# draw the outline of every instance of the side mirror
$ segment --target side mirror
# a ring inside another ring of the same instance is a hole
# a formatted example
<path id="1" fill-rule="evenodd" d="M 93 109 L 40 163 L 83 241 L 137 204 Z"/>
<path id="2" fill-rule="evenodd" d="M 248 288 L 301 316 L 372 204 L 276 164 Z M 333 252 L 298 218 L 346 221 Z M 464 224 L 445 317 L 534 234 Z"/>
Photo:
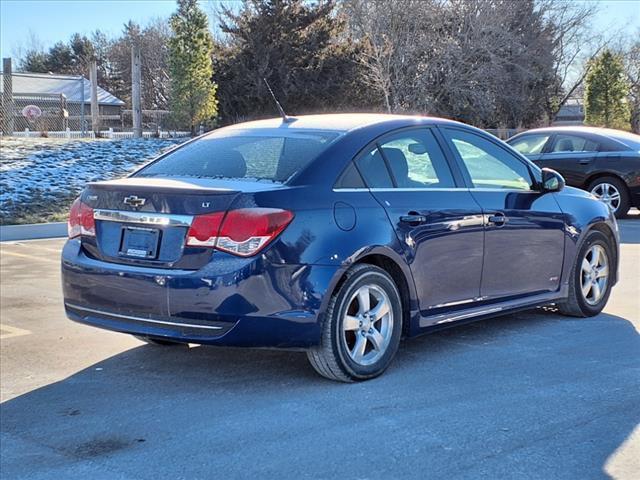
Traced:
<path id="1" fill-rule="evenodd" d="M 542 192 L 557 192 L 562 190 L 565 185 L 565 181 L 561 174 L 554 170 L 549 168 L 542 168 Z"/>

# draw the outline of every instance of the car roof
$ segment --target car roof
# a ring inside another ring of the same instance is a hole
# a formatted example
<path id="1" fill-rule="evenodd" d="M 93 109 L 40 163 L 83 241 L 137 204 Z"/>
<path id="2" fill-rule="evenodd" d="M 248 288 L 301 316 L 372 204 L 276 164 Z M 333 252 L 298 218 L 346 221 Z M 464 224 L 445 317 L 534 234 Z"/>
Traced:
<path id="1" fill-rule="evenodd" d="M 555 133 L 570 133 L 581 134 L 579 133 L 604 136 L 624 142 L 624 140 L 631 140 L 636 142 L 640 141 L 640 136 L 632 133 L 620 130 L 599 127 L 579 126 L 558 126 L 556 127 L 547 127 L 528 130 L 520 133 L 518 136 L 526 134 Z"/>
<path id="2" fill-rule="evenodd" d="M 460 125 L 460 122 L 436 117 L 371 113 L 342 113 L 336 114 L 303 115 L 292 117 L 290 122 L 283 122 L 281 117 L 253 121 L 235 124 L 224 128 L 224 130 L 274 129 L 293 130 L 316 130 L 331 131 L 343 133 L 360 128 L 392 121 L 405 120 L 409 126 L 413 123 L 420 124 L 430 123 L 435 124 L 445 124 Z"/>

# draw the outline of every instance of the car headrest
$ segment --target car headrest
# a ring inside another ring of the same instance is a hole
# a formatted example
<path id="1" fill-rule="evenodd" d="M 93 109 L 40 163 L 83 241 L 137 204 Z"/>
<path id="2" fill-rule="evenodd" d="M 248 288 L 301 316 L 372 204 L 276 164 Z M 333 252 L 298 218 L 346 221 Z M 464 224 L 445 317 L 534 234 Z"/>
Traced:
<path id="1" fill-rule="evenodd" d="M 573 143 L 570 139 L 564 138 L 566 139 L 561 139 L 558 143 L 556 150 L 562 152 L 566 151 L 570 151 L 568 152 L 574 151 Z"/>
<path id="2" fill-rule="evenodd" d="M 240 152 L 231 149 L 221 152 L 216 159 L 217 170 L 215 174 L 225 177 L 232 178 L 241 178 L 245 176 L 247 169 L 246 162 Z"/>
<path id="3" fill-rule="evenodd" d="M 403 152 L 403 151 L 397 148 L 387 147 L 383 147 L 382 149 L 389 163 L 399 187 L 405 186 L 408 182 L 408 165 L 406 157 Z"/>

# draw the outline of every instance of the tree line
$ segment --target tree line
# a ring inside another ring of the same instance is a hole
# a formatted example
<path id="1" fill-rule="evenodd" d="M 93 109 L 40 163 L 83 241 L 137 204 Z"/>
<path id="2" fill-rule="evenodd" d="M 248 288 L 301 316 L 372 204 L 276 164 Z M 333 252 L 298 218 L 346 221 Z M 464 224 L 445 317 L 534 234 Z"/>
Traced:
<path id="1" fill-rule="evenodd" d="M 589 27 L 595 11 L 592 4 L 547 0 L 402 0 L 330 0 L 315 2 L 300 0 L 247 0 L 241 4 L 220 4 L 210 13 L 216 28 L 210 32 L 208 19 L 195 0 L 177 0 L 177 12 L 169 19 L 156 19 L 143 26 L 129 22 L 118 38 L 108 38 L 99 30 L 88 36 L 74 34 L 68 42 L 59 42 L 47 50 L 31 47 L 21 56 L 19 65 L 24 71 L 84 74 L 88 60 L 97 59 L 99 85 L 130 103 L 130 46 L 137 41 L 142 50 L 143 109 L 171 110 L 193 129 L 199 124 L 216 125 L 275 115 L 274 107 L 265 83 L 266 79 L 289 114 L 347 111 L 373 111 L 427 114 L 452 118 L 486 128 L 524 128 L 551 123 L 568 98 L 585 93 L 588 121 L 637 130 L 640 126 L 640 99 L 638 82 L 639 40 L 630 46 L 610 48 L 609 39 L 596 37 Z M 614 109 L 596 99 L 612 96 L 618 99 Z M 616 91 L 601 94 L 603 86 L 616 85 Z M 607 71 L 617 82 L 601 81 Z"/>

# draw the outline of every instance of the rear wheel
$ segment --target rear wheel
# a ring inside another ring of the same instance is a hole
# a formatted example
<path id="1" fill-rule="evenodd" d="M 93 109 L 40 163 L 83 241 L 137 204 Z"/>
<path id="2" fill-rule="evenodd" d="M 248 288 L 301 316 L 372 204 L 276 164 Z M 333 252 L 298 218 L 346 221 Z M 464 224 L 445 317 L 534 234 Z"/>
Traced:
<path id="1" fill-rule="evenodd" d="M 615 267 L 612 248 L 606 236 L 597 230 L 588 233 L 575 260 L 569 285 L 569 296 L 566 301 L 558 304 L 559 311 L 566 315 L 581 317 L 587 317 L 596 315 L 601 312 L 608 300 L 610 294 L 612 274 Z"/>
<path id="2" fill-rule="evenodd" d="M 347 272 L 345 280 L 339 289 L 331 297 L 324 321 L 320 346 L 308 351 L 307 355 L 311 364 L 319 374 L 329 379 L 347 382 L 370 379 L 383 373 L 389 365 L 398 349 L 402 328 L 402 310 L 400 294 L 394 282 L 387 272 L 373 265 L 359 264 Z"/>
<path id="3" fill-rule="evenodd" d="M 152 345 L 161 346 L 173 346 L 180 345 L 180 343 L 178 342 L 172 342 L 172 341 L 155 338 L 145 336 L 133 335 L 135 338 L 139 340 Z"/>
<path id="4" fill-rule="evenodd" d="M 627 213 L 630 208 L 630 201 L 628 192 L 625 183 L 616 177 L 602 177 L 595 180 L 589 185 L 588 190 L 601 201 L 607 204 L 617 218 L 623 218 Z"/>

